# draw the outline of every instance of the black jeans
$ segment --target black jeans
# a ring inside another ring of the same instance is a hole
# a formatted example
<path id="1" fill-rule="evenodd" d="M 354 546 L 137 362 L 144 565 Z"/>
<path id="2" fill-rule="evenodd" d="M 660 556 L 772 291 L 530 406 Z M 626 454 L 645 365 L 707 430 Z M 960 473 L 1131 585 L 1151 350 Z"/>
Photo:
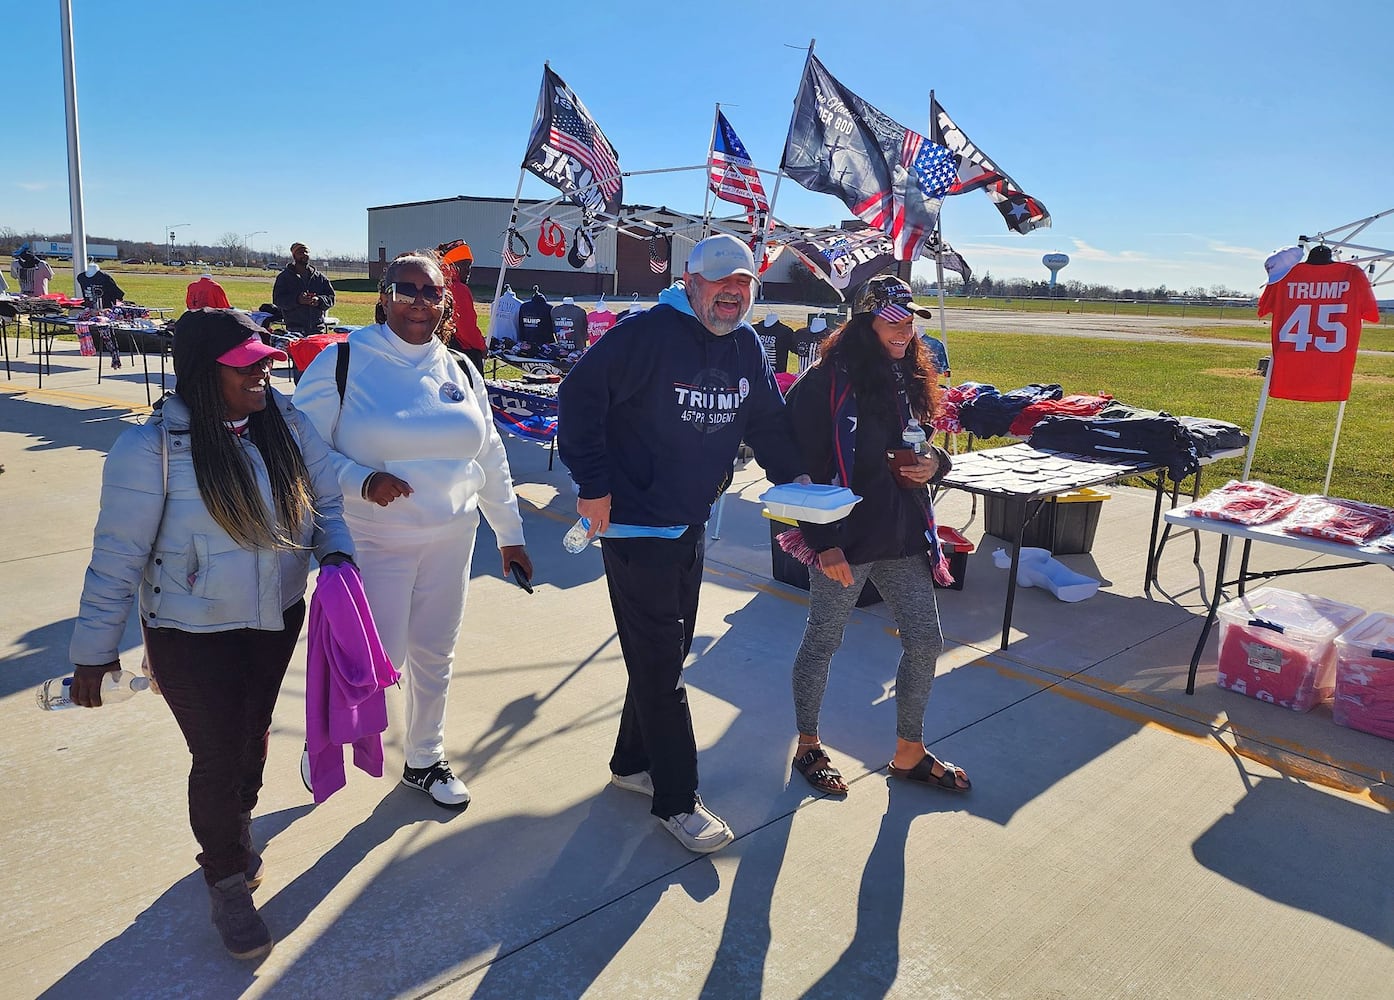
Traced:
<path id="1" fill-rule="evenodd" d="M 698 781 L 695 739 L 682 673 L 683 662 L 692 645 L 704 557 L 703 527 L 699 524 L 677 539 L 645 538 L 602 539 L 602 550 L 613 614 L 629 680 L 610 769 L 618 775 L 648 770 L 654 787 L 652 814 L 663 819 L 693 810 Z"/>
<path id="2" fill-rule="evenodd" d="M 277 631 L 242 629 L 198 634 L 172 628 L 150 628 L 145 631 L 146 650 L 152 674 L 183 733 L 193 760 L 187 783 L 191 829 L 202 850 L 196 858 L 209 885 L 245 870 L 247 854 L 239 840 L 241 829 L 239 814 L 253 811 L 262 783 L 269 730 L 276 699 L 306 615 L 304 599 L 284 611 L 284 629 Z"/>

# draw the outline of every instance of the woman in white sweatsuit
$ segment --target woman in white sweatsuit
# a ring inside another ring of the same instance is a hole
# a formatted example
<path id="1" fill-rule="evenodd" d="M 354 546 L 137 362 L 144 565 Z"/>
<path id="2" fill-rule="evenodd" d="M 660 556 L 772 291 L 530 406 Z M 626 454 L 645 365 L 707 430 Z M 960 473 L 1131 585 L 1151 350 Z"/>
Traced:
<path id="1" fill-rule="evenodd" d="M 513 561 L 532 573 L 504 446 L 493 424 L 482 373 L 461 368 L 446 349 L 453 324 L 444 314 L 444 276 L 438 257 L 429 250 L 400 255 L 383 270 L 376 323 L 349 334 L 350 359 L 342 401 L 336 378 L 337 348 L 325 349 L 304 372 L 293 399 L 332 448 L 345 501 L 344 516 L 354 538 L 365 591 L 387 654 L 405 676 L 407 716 L 403 783 L 423 790 L 440 806 L 461 811 L 470 803 L 469 791 L 444 760 L 444 724 L 447 694 L 463 611 L 480 508 L 498 538 L 505 577 Z"/>

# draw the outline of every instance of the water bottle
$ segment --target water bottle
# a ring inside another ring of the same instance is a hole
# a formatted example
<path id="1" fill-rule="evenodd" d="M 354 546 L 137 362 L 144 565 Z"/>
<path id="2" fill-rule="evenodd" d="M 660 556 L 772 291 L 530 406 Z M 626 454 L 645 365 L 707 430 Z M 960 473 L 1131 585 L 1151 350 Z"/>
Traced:
<path id="1" fill-rule="evenodd" d="M 563 538 L 562 545 L 567 552 L 574 554 L 579 553 L 585 549 L 589 543 L 590 520 L 582 516 L 568 531 Z"/>
<path id="2" fill-rule="evenodd" d="M 138 692 L 150 689 L 150 679 L 123 670 L 108 673 L 102 678 L 101 693 L 102 706 L 126 700 Z M 71 699 L 72 675 L 46 680 L 36 691 L 36 697 L 39 707 L 47 711 L 78 707 Z"/>
<path id="3" fill-rule="evenodd" d="M 928 452 L 927 436 L 923 428 L 915 418 L 910 418 L 903 432 L 903 443 L 905 447 L 909 448 L 917 455 L 922 455 Z"/>

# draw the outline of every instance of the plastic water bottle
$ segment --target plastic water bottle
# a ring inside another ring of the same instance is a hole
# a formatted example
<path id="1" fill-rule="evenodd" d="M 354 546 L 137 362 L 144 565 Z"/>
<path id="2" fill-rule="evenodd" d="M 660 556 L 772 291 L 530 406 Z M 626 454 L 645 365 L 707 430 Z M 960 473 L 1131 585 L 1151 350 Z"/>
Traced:
<path id="1" fill-rule="evenodd" d="M 927 436 L 923 428 L 915 418 L 910 418 L 903 432 L 903 440 L 904 446 L 911 449 L 917 455 L 926 454 L 928 450 Z"/>
<path id="2" fill-rule="evenodd" d="M 150 689 L 150 679 L 123 670 L 107 673 L 103 678 L 100 692 L 102 707 L 126 700 L 138 692 Z M 71 699 L 72 675 L 46 680 L 36 691 L 36 697 L 39 707 L 47 711 L 78 707 Z"/>
<path id="3" fill-rule="evenodd" d="M 563 537 L 562 544 L 565 550 L 570 553 L 575 554 L 582 552 L 587 546 L 590 540 L 588 536 L 590 528 L 590 520 L 582 516 L 568 531 Z"/>

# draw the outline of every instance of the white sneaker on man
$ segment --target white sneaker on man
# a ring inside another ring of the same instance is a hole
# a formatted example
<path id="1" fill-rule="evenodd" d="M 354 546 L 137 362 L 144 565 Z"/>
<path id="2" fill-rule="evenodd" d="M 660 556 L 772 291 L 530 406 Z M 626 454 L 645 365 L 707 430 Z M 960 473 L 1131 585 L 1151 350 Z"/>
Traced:
<path id="1" fill-rule="evenodd" d="M 418 789 L 428 794 L 437 805 L 453 811 L 462 811 L 470 805 L 471 797 L 465 783 L 455 776 L 446 761 L 442 760 L 424 768 L 405 766 L 401 784 Z"/>
<path id="2" fill-rule="evenodd" d="M 700 797 L 696 797 L 693 812 L 678 814 L 661 821 L 665 828 L 690 851 L 703 854 L 717 851 L 734 841 L 734 833 L 724 821 L 705 807 Z"/>
<path id="3" fill-rule="evenodd" d="M 645 770 L 628 775 L 611 774 L 611 783 L 618 788 L 652 797 L 654 790 L 650 774 Z"/>

